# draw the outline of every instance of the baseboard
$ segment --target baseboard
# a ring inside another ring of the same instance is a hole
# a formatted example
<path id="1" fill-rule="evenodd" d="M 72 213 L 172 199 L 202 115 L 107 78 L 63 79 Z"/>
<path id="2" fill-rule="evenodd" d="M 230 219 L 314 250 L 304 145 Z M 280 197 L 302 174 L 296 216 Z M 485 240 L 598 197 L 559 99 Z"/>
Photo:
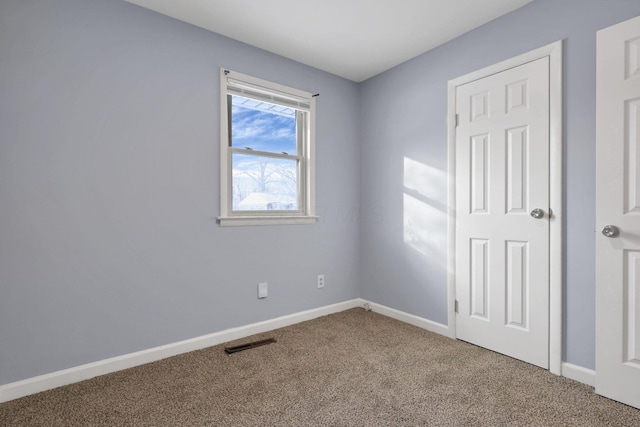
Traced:
<path id="1" fill-rule="evenodd" d="M 372 302 L 363 301 L 363 304 L 369 304 L 373 311 L 406 323 L 449 337 L 449 329 L 447 325 L 442 324 L 410 314 Z M 585 384 L 594 387 L 595 385 L 595 371 L 573 364 L 562 362 L 561 371 L 561 375 L 568 378 Z"/>
<path id="2" fill-rule="evenodd" d="M 305 321 L 357 307 L 363 307 L 365 303 L 369 304 L 373 311 L 406 323 L 443 335 L 448 336 L 448 326 L 378 304 L 366 301 L 360 298 L 288 315 L 265 321 L 226 330 L 178 342 L 148 349 L 74 367 L 7 384 L 0 386 L 0 403 L 103 375 L 138 366 L 188 352 L 197 350 L 295 324 Z"/>
<path id="3" fill-rule="evenodd" d="M 421 328 L 435 333 L 449 337 L 449 333 L 448 326 L 443 324 L 439 323 L 414 315 L 375 303 L 366 301 L 363 301 L 363 303 L 369 304 L 372 310 L 373 311 L 386 316 Z"/>
<path id="4" fill-rule="evenodd" d="M 595 387 L 595 371 L 590 369 L 585 368 L 580 366 L 564 362 L 562 364 L 562 376 L 583 383 L 592 387 Z"/>
<path id="5" fill-rule="evenodd" d="M 362 307 L 366 301 L 360 299 L 355 299 L 347 301 L 288 315 L 265 321 L 226 330 L 178 342 L 107 359 L 7 384 L 0 386 L 0 403 L 95 377 L 167 358 L 172 356 L 197 350 L 268 331 L 357 307 Z"/>
<path id="6" fill-rule="evenodd" d="M 265 321 L 214 333 L 199 337 L 99 361 L 7 384 L 0 386 L 0 403 L 106 374 L 141 365 L 184 353 L 197 350 L 306 321 L 368 304 L 372 311 L 444 336 L 449 336 L 449 331 L 446 325 L 375 303 L 358 298 L 352 300 L 288 315 Z M 595 371 L 574 364 L 562 362 L 562 376 L 595 387 Z"/>

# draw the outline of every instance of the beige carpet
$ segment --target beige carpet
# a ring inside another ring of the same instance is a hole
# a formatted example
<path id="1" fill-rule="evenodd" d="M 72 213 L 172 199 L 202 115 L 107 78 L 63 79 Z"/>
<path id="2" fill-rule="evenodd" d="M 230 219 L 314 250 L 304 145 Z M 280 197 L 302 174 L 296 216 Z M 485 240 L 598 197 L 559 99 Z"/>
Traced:
<path id="1" fill-rule="evenodd" d="M 279 342 L 231 355 L 225 354 L 221 345 L 123 371 L 20 399 L 0 404 L 0 426 L 442 426 L 515 425 L 640 426 L 640 411 L 596 395 L 591 388 L 524 363 L 459 341 L 455 341 L 362 309 L 354 309 L 235 342 L 239 344 L 262 338 L 273 337 Z"/>

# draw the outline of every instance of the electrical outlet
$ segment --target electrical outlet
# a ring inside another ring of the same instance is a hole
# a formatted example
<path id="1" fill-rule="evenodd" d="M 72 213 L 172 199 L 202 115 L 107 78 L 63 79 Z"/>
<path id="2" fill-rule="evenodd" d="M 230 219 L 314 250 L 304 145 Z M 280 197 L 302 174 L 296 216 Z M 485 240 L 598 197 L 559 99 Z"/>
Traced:
<path id="1" fill-rule="evenodd" d="M 258 284 L 258 298 L 260 299 L 267 298 L 268 294 L 268 284 L 267 282 L 263 282 Z"/>
<path id="2" fill-rule="evenodd" d="M 318 275 L 317 278 L 317 287 L 320 288 L 324 288 L 325 284 L 325 279 L 324 275 Z"/>

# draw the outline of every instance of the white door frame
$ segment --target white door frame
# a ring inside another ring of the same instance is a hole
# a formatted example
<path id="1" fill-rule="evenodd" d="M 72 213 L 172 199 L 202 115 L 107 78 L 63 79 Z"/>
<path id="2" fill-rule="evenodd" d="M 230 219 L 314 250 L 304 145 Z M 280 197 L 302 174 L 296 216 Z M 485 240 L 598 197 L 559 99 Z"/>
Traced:
<path id="1" fill-rule="evenodd" d="M 562 231 L 563 217 L 563 170 L 562 166 L 563 134 L 562 48 L 564 43 L 560 40 L 526 53 L 454 79 L 448 82 L 448 167 L 449 171 L 448 188 L 449 211 L 448 238 L 449 245 L 448 262 L 448 331 L 451 338 L 456 338 L 455 291 L 456 285 L 455 264 L 456 194 L 455 168 L 456 112 L 455 98 L 456 87 L 544 57 L 549 57 L 550 77 L 550 118 L 549 123 L 550 129 L 550 160 L 549 194 L 550 198 L 549 281 L 549 371 L 560 376 L 562 372 L 562 343 L 563 235 Z"/>

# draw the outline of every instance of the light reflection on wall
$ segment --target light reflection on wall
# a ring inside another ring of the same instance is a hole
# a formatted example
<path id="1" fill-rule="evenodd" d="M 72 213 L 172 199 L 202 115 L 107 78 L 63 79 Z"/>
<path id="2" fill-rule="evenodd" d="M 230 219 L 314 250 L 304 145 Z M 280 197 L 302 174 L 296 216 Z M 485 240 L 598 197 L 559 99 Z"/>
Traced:
<path id="1" fill-rule="evenodd" d="M 404 178 L 403 213 L 404 243 L 423 255 L 444 266 L 446 264 L 447 250 L 447 176 L 445 172 L 418 162 L 409 158 L 404 157 Z"/>

